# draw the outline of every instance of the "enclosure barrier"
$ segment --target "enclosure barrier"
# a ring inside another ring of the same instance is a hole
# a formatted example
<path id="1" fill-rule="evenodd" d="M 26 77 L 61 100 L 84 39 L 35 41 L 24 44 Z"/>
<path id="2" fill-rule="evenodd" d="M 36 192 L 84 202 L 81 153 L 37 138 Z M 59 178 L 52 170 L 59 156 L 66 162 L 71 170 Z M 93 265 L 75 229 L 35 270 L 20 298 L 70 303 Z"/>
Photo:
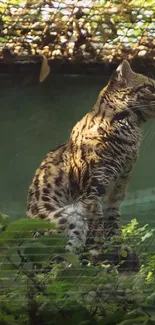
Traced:
<path id="1" fill-rule="evenodd" d="M 43 54 L 50 60 L 55 60 L 90 63 L 93 62 L 114 62 L 126 58 L 130 60 L 134 58 L 148 58 L 151 62 L 155 60 L 155 0 L 150 0 L 144 1 L 140 0 L 126 1 L 113 0 L 111 1 L 103 0 L 99 1 L 89 0 L 84 1 L 63 0 L 59 1 L 43 0 L 0 0 L 0 55 L 4 62 L 9 63 L 12 59 L 17 60 L 38 60 L 38 55 Z"/>

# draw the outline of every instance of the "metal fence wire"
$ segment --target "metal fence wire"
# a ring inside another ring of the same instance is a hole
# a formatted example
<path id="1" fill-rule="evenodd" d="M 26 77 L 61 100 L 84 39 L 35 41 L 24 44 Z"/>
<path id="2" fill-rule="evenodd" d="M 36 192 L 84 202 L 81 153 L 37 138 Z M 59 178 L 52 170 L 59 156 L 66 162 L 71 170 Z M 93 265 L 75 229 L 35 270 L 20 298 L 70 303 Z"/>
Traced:
<path id="1" fill-rule="evenodd" d="M 155 0 L 108 0 L 85 0 L 81 1 L 71 0 L 61 0 L 57 1 L 51 0 L 0 0 L 0 54 L 2 59 L 4 54 L 2 50 L 6 47 L 18 57 L 42 54 L 49 59 L 69 60 L 75 62 L 110 62 L 120 60 L 125 57 L 130 60 L 134 57 L 147 58 L 155 61 Z M 6 60 L 7 58 L 7 52 L 5 51 Z"/>

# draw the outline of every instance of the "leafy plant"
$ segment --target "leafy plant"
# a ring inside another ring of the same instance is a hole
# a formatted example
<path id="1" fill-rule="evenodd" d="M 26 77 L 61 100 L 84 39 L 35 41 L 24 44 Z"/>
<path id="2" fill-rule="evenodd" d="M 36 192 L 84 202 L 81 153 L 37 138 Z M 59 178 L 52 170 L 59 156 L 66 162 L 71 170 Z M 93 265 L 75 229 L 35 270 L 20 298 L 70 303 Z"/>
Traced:
<path id="1" fill-rule="evenodd" d="M 10 217 L 1 214 L 0 219 L 0 248 L 1 252 L 0 259 L 0 324 L 7 325 L 11 325 L 18 324 L 22 325 L 31 324 L 35 325 L 48 324 L 55 325 L 66 324 L 85 325 L 83 324 L 104 325 L 151 324 L 155 324 L 155 314 L 154 310 L 155 298 L 154 290 L 155 286 L 154 276 L 155 274 L 155 255 L 152 249 L 150 249 L 150 239 L 152 244 L 154 243 L 154 230 L 147 225 L 139 227 L 138 222 L 134 219 L 122 229 L 122 235 L 120 239 L 124 245 L 131 245 L 134 239 L 134 245 L 142 258 L 142 265 L 140 271 L 136 274 L 124 274 L 118 272 L 117 267 L 110 269 L 108 264 L 104 264 L 102 260 L 95 266 L 90 262 L 86 265 L 82 264 L 76 255 L 65 252 L 64 247 L 67 239 L 56 233 L 54 225 L 48 223 L 43 220 L 35 220 L 23 219 L 12 222 Z M 43 236 L 43 231 L 55 232 L 51 235 Z M 41 236 L 34 238 L 33 234 L 38 230 Z"/>

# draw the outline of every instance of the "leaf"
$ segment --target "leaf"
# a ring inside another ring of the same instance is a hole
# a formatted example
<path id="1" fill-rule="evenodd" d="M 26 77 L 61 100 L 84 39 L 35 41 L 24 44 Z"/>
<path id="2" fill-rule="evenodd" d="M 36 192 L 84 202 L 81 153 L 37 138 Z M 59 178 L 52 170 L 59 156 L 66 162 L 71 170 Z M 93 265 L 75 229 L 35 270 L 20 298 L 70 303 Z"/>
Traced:
<path id="1" fill-rule="evenodd" d="M 128 254 L 126 250 L 122 250 L 121 253 L 122 257 L 125 258 L 126 258 Z"/>
<path id="2" fill-rule="evenodd" d="M 148 232 L 141 238 L 142 243 L 144 240 L 145 242 L 145 240 L 153 235 L 153 230 L 152 230 Z"/>
<path id="3" fill-rule="evenodd" d="M 97 324 L 101 325 L 105 325 L 116 324 L 116 320 L 117 321 L 117 325 L 123 318 L 124 320 L 125 312 L 125 311 L 121 309 L 116 309 L 115 311 L 108 316 L 107 314 L 107 316 L 102 318 L 102 320 Z"/>
<path id="4" fill-rule="evenodd" d="M 24 255 L 28 261 L 34 262 L 37 263 L 42 263 L 46 261 L 51 257 L 49 248 L 48 250 L 47 247 L 38 242 L 37 242 L 32 245 L 28 247 L 26 247 L 24 251 Z"/>
<path id="5" fill-rule="evenodd" d="M 65 253 L 58 254 L 65 259 L 70 263 L 73 265 L 78 265 L 79 263 L 79 259 L 77 255 L 73 253 L 67 252 Z"/>
<path id="6" fill-rule="evenodd" d="M 153 292 L 150 296 L 146 297 L 146 302 L 151 305 L 151 304 L 155 304 L 155 293 Z"/>
<path id="7" fill-rule="evenodd" d="M 146 276 L 146 281 L 147 281 L 151 280 L 153 273 L 154 272 L 149 271 L 147 277 Z"/>
<path id="8" fill-rule="evenodd" d="M 3 37 L 0 37 L 0 42 L 4 43 L 7 42 L 7 38 Z"/>
<path id="9" fill-rule="evenodd" d="M 146 229 L 149 225 L 150 224 L 146 224 L 142 227 L 138 228 L 139 233 L 140 232 L 142 232 L 146 231 Z"/>
<path id="10" fill-rule="evenodd" d="M 135 308 L 137 309 L 133 309 L 133 310 L 128 312 L 125 316 L 125 319 L 129 319 L 134 318 L 134 319 L 140 316 L 144 315 L 144 313 L 143 313 L 141 308 Z"/>
<path id="11" fill-rule="evenodd" d="M 155 325 L 155 316 L 152 316 L 150 320 L 151 321 L 151 325 Z"/>
<path id="12" fill-rule="evenodd" d="M 118 324 L 119 325 L 127 325 L 138 324 L 136 323 L 141 324 L 145 322 L 145 321 L 149 320 L 149 317 L 147 316 L 140 316 L 138 317 L 125 320 Z"/>
<path id="13" fill-rule="evenodd" d="M 42 61 L 41 68 L 40 72 L 39 81 L 42 82 L 46 79 L 50 72 L 50 67 L 48 63 L 48 60 L 46 56 L 42 55 Z"/>
<path id="14" fill-rule="evenodd" d="M 68 267 L 62 270 L 58 277 L 59 281 L 66 281 L 64 282 L 69 284 L 67 285 L 74 287 L 74 291 L 75 289 L 75 283 L 76 285 L 76 290 L 79 289 L 79 290 L 81 289 L 83 284 L 85 284 L 89 283 L 89 285 L 93 283 L 92 282 L 93 278 L 95 280 L 96 273 L 96 269 L 94 268 L 84 267 L 81 268 L 79 264 L 79 267 L 71 265 L 71 266 Z M 80 287 L 79 285 L 80 283 Z"/>
<path id="15" fill-rule="evenodd" d="M 5 314 L 1 315 L 0 313 L 0 324 L 7 325 L 15 325 L 16 324 L 16 320 L 14 316 L 12 315 L 3 315 Z"/>
<path id="16" fill-rule="evenodd" d="M 67 243 L 68 239 L 67 237 L 63 236 L 60 234 L 52 234 L 48 236 L 42 236 L 42 237 L 38 239 L 38 243 L 39 242 L 46 246 L 49 246 L 53 251 L 58 249 L 60 248 L 64 248 Z"/>
<path id="17" fill-rule="evenodd" d="M 11 0 L 9 1 L 11 5 L 17 5 L 22 4 L 26 4 L 26 0 Z"/>
<path id="18" fill-rule="evenodd" d="M 136 219 L 132 219 L 130 223 L 123 227 L 123 233 L 124 235 L 133 233 L 136 229 L 138 224 L 138 223 Z"/>
<path id="19" fill-rule="evenodd" d="M 131 220 L 131 224 L 133 228 L 134 227 L 138 225 L 138 222 L 136 218 L 135 218 Z"/>
<path id="20" fill-rule="evenodd" d="M 33 232 L 41 230 L 48 230 L 55 229 L 56 226 L 53 224 L 47 221 L 38 219 L 30 219 L 27 218 L 23 219 L 17 220 L 8 225 L 7 229 L 4 232 L 0 233 L 0 246 L 4 246 L 4 244 L 9 243 L 7 244 L 16 243 L 32 236 L 31 232 Z"/>
<path id="21" fill-rule="evenodd" d="M 44 235 L 43 238 L 38 239 L 26 247 L 25 247 L 24 251 L 24 255 L 29 261 L 37 263 L 41 263 L 51 259 L 53 254 L 58 254 L 60 257 L 62 254 L 58 253 L 62 251 L 66 248 L 65 247 L 67 240 L 67 238 L 63 237 L 60 235 L 53 235 L 53 234 L 47 238 Z"/>
<path id="22" fill-rule="evenodd" d="M 0 214 L 0 230 L 4 227 L 8 226 L 11 222 L 11 217 L 5 214 Z"/>
<path id="23" fill-rule="evenodd" d="M 140 7 L 138 8 L 143 7 L 144 7 L 144 8 L 148 6 L 149 5 L 153 5 L 154 4 L 154 0 L 149 0 L 145 1 L 141 0 L 132 0 L 130 3 L 130 5 L 132 5 L 134 9 L 134 5 L 136 7 Z"/>
<path id="24" fill-rule="evenodd" d="M 99 243 L 104 243 L 104 239 L 101 237 L 95 237 L 94 240 L 94 242 Z"/>

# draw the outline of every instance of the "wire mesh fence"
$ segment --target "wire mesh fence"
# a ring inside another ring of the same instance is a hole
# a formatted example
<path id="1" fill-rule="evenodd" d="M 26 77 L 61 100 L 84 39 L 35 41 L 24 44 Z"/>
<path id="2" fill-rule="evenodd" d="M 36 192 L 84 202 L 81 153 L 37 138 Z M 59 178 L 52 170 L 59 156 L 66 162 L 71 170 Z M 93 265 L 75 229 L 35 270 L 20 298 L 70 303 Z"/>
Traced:
<path id="1" fill-rule="evenodd" d="M 113 274 L 108 273 L 106 264 L 100 264 L 96 266 L 81 264 L 74 255 L 69 256 L 64 254 L 62 238 L 46 237 L 33 240 L 31 230 L 31 221 L 22 221 L 9 225 L 7 221 L 7 215 L 0 219 L 0 324 L 51 324 L 55 325 L 64 324 L 86 324 L 91 318 L 91 324 L 120 324 L 124 319 L 124 309 L 129 320 L 126 324 L 132 324 L 131 309 L 135 314 L 140 306 L 140 314 L 133 317 L 141 317 L 138 321 L 142 324 L 150 323 L 154 325 L 154 305 L 151 312 L 150 302 L 154 293 L 155 258 L 154 253 L 154 229 L 148 230 L 145 226 L 138 228 L 135 220 L 126 228 L 123 239 L 130 243 L 132 248 L 136 248 L 138 252 L 143 258 L 143 263 L 139 277 L 135 278 L 128 277 L 129 281 L 119 275 L 116 269 Z M 6 63 L 10 63 L 13 59 L 17 60 L 45 55 L 49 60 L 54 60 L 78 62 L 111 62 L 126 58 L 130 60 L 134 57 L 155 59 L 154 39 L 155 33 L 155 2 L 150 0 L 122 1 L 73 1 L 29 0 L 25 1 L 17 0 L 0 0 L 0 56 Z M 138 196 L 130 196 L 128 200 L 135 204 L 154 200 L 154 189 L 146 192 L 145 199 Z M 56 263 L 54 259 L 58 253 L 67 259 L 68 264 Z M 127 258 L 125 250 L 121 250 L 123 258 Z M 145 308 L 149 307 L 149 317 Z M 70 320 L 72 315 L 74 315 L 74 319 Z M 57 247 L 63 250 L 57 251 Z"/>
<path id="2" fill-rule="evenodd" d="M 152 60 L 155 60 L 155 51 L 154 47 L 155 43 L 155 2 L 152 0 L 134 0 L 130 1 L 110 0 L 112 1 L 102 0 L 98 1 L 92 0 L 83 1 L 69 0 L 54 1 L 50 0 L 0 0 L 0 52 L 5 60 L 9 60 L 9 54 L 2 50 L 7 47 L 17 56 L 35 56 L 39 54 L 44 54 L 49 59 L 53 59 L 90 62 L 110 62 L 124 58 L 131 59 L 134 57 L 146 57 Z"/>

